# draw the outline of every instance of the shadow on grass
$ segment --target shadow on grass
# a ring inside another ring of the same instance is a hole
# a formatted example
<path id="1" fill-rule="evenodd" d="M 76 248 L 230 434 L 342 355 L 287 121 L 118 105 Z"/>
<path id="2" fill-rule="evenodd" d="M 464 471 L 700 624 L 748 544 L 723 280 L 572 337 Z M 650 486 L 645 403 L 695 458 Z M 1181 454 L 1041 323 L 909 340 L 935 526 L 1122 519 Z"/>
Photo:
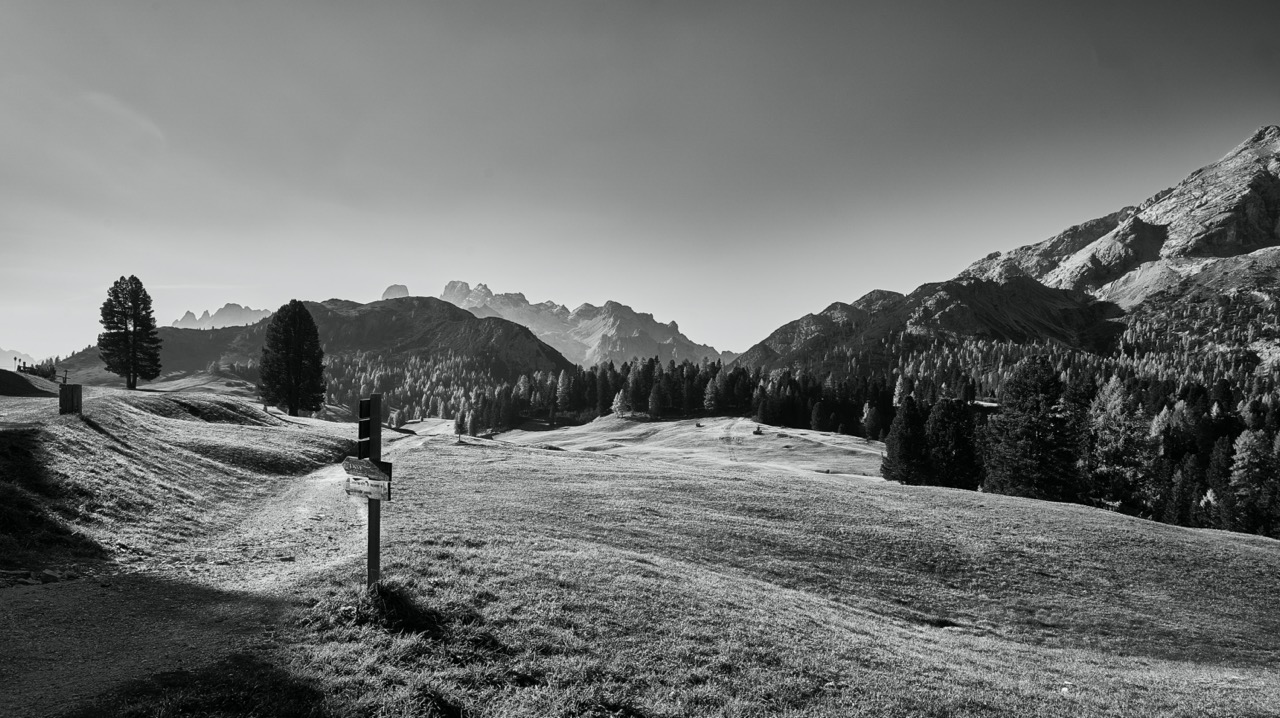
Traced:
<path id="1" fill-rule="evenodd" d="M 66 559 L 103 558 L 107 553 L 99 544 L 67 527 L 56 518 L 55 512 L 62 501 L 74 497 L 49 474 L 42 429 L 34 428 L 0 429 L 0 567 L 36 568 Z"/>
<path id="2" fill-rule="evenodd" d="M 483 616 L 474 607 L 460 604 L 437 607 L 427 605 L 416 597 L 416 585 L 392 579 L 377 583 L 368 589 L 349 587 L 317 601 L 307 611 L 300 622 L 312 628 L 328 629 L 346 626 L 368 626 L 399 634 L 419 634 L 436 639 L 443 639 L 457 632 L 458 628 L 484 625 Z"/>
<path id="3" fill-rule="evenodd" d="M 35 715 L 53 711 L 69 716 L 325 716 L 323 691 L 269 659 L 280 639 L 277 626 L 286 614 L 288 603 L 282 598 L 218 589 L 169 576 L 139 573 L 77 579 L 38 586 L 11 588 L 0 593 L 0 614 L 39 617 L 13 623 L 0 647 L 0 664 L 9 667 L 0 688 L 0 715 Z M 66 640 L 71 625 L 76 639 Z M 163 665 L 175 669 L 156 672 Z"/>
<path id="4" fill-rule="evenodd" d="M 128 684 L 75 710 L 62 714 L 60 718 L 85 718 L 170 715 L 175 716 L 275 716 L 285 718 L 321 718 L 331 715 L 324 705 L 326 695 L 313 682 L 297 677 L 287 670 L 248 653 L 236 653 L 196 671 L 176 671 L 157 674 Z"/>

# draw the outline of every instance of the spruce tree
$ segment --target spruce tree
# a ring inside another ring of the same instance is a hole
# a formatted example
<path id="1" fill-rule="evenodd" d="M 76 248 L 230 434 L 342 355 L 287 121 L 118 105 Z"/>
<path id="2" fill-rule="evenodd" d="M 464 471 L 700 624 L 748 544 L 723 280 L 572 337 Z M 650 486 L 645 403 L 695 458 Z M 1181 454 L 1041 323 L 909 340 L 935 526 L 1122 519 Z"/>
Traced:
<path id="1" fill-rule="evenodd" d="M 138 278 L 132 275 L 127 278 L 121 277 L 108 289 L 108 297 L 101 307 L 101 323 L 104 330 L 98 337 L 99 356 L 106 365 L 107 370 L 124 378 L 128 389 L 136 389 L 139 378 L 149 380 L 159 377 L 161 366 L 159 355 L 161 344 L 152 310 L 151 298 Z"/>
<path id="2" fill-rule="evenodd" d="M 1276 466 L 1273 459 L 1271 441 L 1263 429 L 1255 431 L 1244 430 L 1235 441 L 1230 483 L 1230 488 L 1234 495 L 1236 506 L 1234 529 L 1243 532 L 1271 535 L 1276 527 L 1272 526 L 1270 485 L 1275 481 Z"/>
<path id="3" fill-rule="evenodd" d="M 1211 451 L 1209 462 L 1205 471 L 1205 482 L 1208 487 L 1206 497 L 1205 518 L 1208 526 L 1225 530 L 1233 530 L 1235 517 L 1235 497 L 1230 484 L 1232 470 L 1233 446 L 1231 438 L 1223 436 L 1215 442 Z"/>
<path id="4" fill-rule="evenodd" d="M 300 300 L 293 299 L 276 312 L 267 328 L 261 363 L 261 380 L 259 388 L 265 403 L 285 409 L 290 416 L 298 416 L 300 411 L 317 411 L 323 406 L 325 386 L 324 373 L 324 354 L 320 344 L 317 327 L 311 314 Z"/>
<path id="5" fill-rule="evenodd" d="M 1102 503 L 1125 512 L 1135 514 L 1145 507 L 1150 510 L 1158 492 L 1149 486 L 1144 486 L 1144 477 L 1150 475 L 1153 461 L 1153 442 L 1150 438 L 1151 423 L 1134 404 L 1119 378 L 1113 376 L 1093 400 L 1088 409 L 1090 465 L 1092 471 L 1093 497 Z"/>
<path id="6" fill-rule="evenodd" d="M 1033 356 L 1021 360 L 1014 368 L 1004 387 L 1000 413 L 990 419 L 986 433 L 990 440 L 987 453 L 985 491 L 1058 501 L 1078 501 L 1082 496 L 1082 475 L 1077 461 L 1081 440 L 1080 427 L 1072 409 L 1062 401 L 1063 384 L 1046 356 Z"/>
<path id="7" fill-rule="evenodd" d="M 972 490 L 976 490 L 981 480 L 982 468 L 975 437 L 973 414 L 967 403 L 954 399 L 943 399 L 934 405 L 925 424 L 925 436 L 932 480 L 937 485 Z"/>
<path id="8" fill-rule="evenodd" d="M 902 407 L 896 414 L 885 441 L 885 454 L 881 468 L 881 474 L 885 479 L 909 485 L 919 485 L 933 483 L 929 474 L 928 457 L 928 446 L 925 439 L 924 422 L 917 408 L 914 398 L 908 395 L 904 397 Z"/>
<path id="9" fill-rule="evenodd" d="M 651 419 L 658 419 L 662 417 L 663 409 L 663 396 L 662 387 L 659 382 L 654 382 L 648 398 L 648 411 Z"/>

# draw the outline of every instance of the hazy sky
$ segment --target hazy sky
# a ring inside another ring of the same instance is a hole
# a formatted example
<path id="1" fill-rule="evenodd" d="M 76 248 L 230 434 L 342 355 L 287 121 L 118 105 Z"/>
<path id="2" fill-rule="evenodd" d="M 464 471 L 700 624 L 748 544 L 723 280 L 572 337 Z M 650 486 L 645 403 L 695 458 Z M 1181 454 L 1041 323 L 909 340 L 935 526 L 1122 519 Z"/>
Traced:
<path id="1" fill-rule="evenodd" d="M 0 346 L 40 356 L 68 353 L 96 341 L 99 307 L 116 277 L 135 273 L 149 289 L 160 323 L 229 302 L 274 309 L 291 298 L 375 300 L 391 282 L 434 297 L 453 278 L 569 305 L 617 300 L 679 325 L 693 340 L 740 352 L 789 320 L 880 287 L 902 291 L 953 276 L 983 254 L 1045 239 L 1068 226 L 1138 202 L 1226 153 L 1261 125 L 1280 122 L 1280 3 L 886 2 L 775 0 L 460 0 L 448 2 L 0 0 Z"/>

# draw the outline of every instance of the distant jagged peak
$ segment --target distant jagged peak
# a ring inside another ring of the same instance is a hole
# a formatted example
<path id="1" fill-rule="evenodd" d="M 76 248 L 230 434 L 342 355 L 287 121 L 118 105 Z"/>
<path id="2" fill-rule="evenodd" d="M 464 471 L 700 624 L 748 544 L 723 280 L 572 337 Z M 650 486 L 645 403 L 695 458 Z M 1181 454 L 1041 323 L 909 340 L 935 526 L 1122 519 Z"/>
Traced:
<path id="1" fill-rule="evenodd" d="M 466 282 L 454 280 L 447 283 L 440 296 L 441 299 L 460 306 L 463 301 L 470 295 L 471 289 L 470 285 Z"/>
<path id="2" fill-rule="evenodd" d="M 566 306 L 550 300 L 531 305 L 523 293 L 494 294 L 484 283 L 472 288 L 468 283 L 454 280 L 445 286 L 440 298 L 480 316 L 499 316 L 526 326 L 573 362 L 586 366 L 605 361 L 624 361 L 633 356 L 649 356 L 655 353 L 678 360 L 725 359 L 736 355 L 698 344 L 681 333 L 677 321 L 658 322 L 651 313 L 641 312 L 612 299 L 599 306 L 583 303 L 571 312 Z"/>
<path id="3" fill-rule="evenodd" d="M 402 284 L 391 284 L 382 294 L 381 299 L 386 300 L 406 297 L 410 296 L 407 286 Z"/>
<path id="4" fill-rule="evenodd" d="M 212 329 L 233 326 L 252 325 L 273 314 L 271 310 L 257 310 L 234 303 L 228 303 L 211 314 L 207 309 L 202 312 L 198 319 L 191 310 L 186 311 L 180 319 L 174 321 L 170 326 L 177 328 L 198 329 Z"/>

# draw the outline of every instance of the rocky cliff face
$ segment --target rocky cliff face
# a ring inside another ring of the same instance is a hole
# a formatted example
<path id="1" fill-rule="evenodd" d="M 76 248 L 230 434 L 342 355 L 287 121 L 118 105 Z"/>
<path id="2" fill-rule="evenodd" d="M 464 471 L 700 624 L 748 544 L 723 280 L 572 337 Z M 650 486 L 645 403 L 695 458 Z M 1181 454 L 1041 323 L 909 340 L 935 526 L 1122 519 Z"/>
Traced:
<path id="1" fill-rule="evenodd" d="M 961 275 L 1000 281 L 1014 274 L 1025 274 L 1051 287 L 1080 290 L 1128 309 L 1157 294 L 1189 291 L 1205 279 L 1226 277 L 1237 270 L 1257 272 L 1260 267 L 1277 268 L 1273 252 L 1265 251 L 1280 245 L 1280 126 L 1263 127 L 1220 160 L 1193 173 L 1175 187 L 1162 191 L 1140 204 L 1078 226 L 1048 240 L 1004 253 L 995 253 L 973 264 Z"/>
<path id="2" fill-rule="evenodd" d="M 525 326 L 571 361 L 583 366 L 612 361 L 617 364 L 635 357 L 658 357 L 664 362 L 668 360 L 697 362 L 703 359 L 732 361 L 737 355 L 694 342 L 680 332 L 677 322 L 660 323 L 651 314 L 636 312 L 631 307 L 610 301 L 599 307 L 587 303 L 571 311 L 564 306 L 553 302 L 531 303 L 520 293 L 494 294 L 484 283 L 472 288 L 467 282 L 453 281 L 446 285 L 440 297 L 481 317 L 497 316 Z"/>
<path id="3" fill-rule="evenodd" d="M 206 309 L 198 319 L 190 310 L 186 312 L 180 320 L 176 320 L 170 325 L 175 328 L 198 329 L 214 329 L 227 327 L 252 325 L 274 314 L 271 310 L 256 310 L 233 303 L 228 303 L 211 315 Z"/>

